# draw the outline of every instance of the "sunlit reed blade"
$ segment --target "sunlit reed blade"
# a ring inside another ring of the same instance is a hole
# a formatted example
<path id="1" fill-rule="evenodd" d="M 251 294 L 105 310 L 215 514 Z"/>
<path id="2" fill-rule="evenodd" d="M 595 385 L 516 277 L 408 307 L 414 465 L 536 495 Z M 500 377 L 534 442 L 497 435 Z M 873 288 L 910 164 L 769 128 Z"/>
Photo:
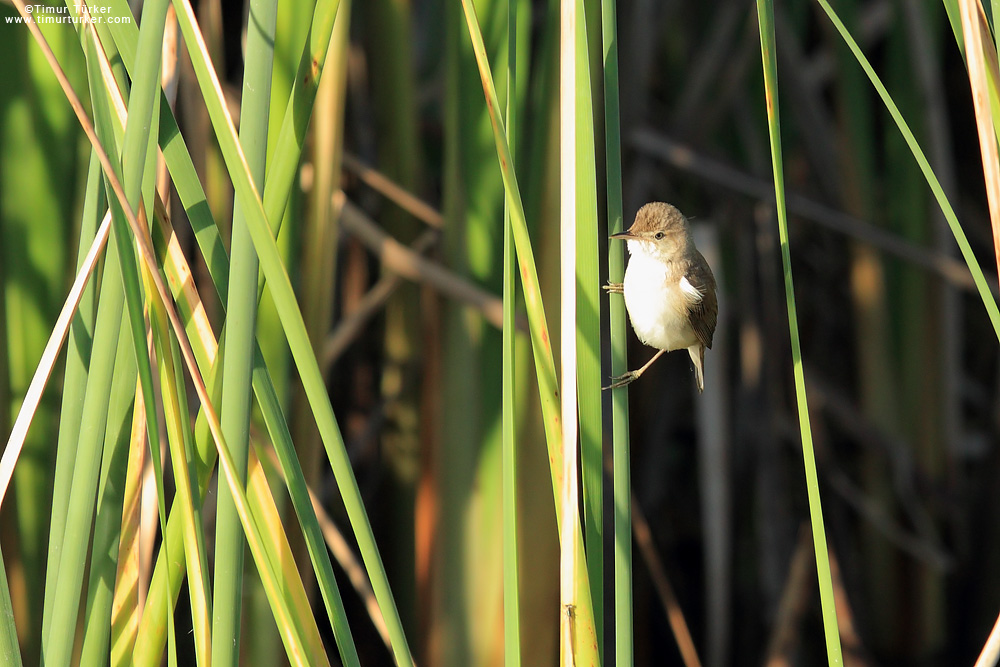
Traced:
<path id="1" fill-rule="evenodd" d="M 388 631 L 363 566 L 354 553 L 342 533 L 327 513 L 321 501 L 312 488 L 307 487 L 308 496 L 321 529 L 324 540 L 364 604 L 372 623 L 382 640 L 387 650 L 391 651 L 391 642 Z M 263 445 L 255 439 L 254 444 L 261 464 L 269 475 L 279 475 L 283 472 L 278 467 L 278 456 L 273 448 L 264 451 Z"/>
<path id="2" fill-rule="evenodd" d="M 528 316 L 533 355 L 542 409 L 542 416 L 548 450 L 557 520 L 561 520 L 563 508 L 563 437 L 558 405 L 556 373 L 533 254 L 517 179 L 510 166 L 511 162 L 504 126 L 499 114 L 499 105 L 475 8 L 470 0 L 463 0 L 463 8 L 476 59 L 491 124 L 513 228 L 514 241 Z M 580 588 L 576 595 L 575 624 L 577 631 L 576 641 L 581 651 L 577 658 L 582 664 L 599 662 L 588 577 L 574 579 Z M 582 534 L 578 529 L 574 537 L 577 562 L 586 563 Z"/>
<path id="3" fill-rule="evenodd" d="M 47 382 L 57 361 L 60 349 L 65 340 L 84 289 L 108 240 L 111 227 L 111 216 L 110 211 L 105 215 L 92 244 L 76 277 L 46 345 L 45 350 L 27 391 L 0 460 L 0 505 L 3 502 L 18 458 L 23 447 L 25 438 Z"/>
<path id="4" fill-rule="evenodd" d="M 183 142 L 179 141 L 169 108 L 164 105 L 160 120 L 169 126 L 163 131 L 172 138 L 164 143 L 164 155 L 168 167 L 173 168 L 174 183 L 184 204 L 216 287 L 223 294 L 228 283 L 227 262 L 216 227 L 209 213 L 205 221 L 204 194 Z M 164 264 L 169 281 L 174 285 L 192 337 L 197 343 L 194 350 L 198 363 L 207 369 L 215 358 L 217 345 L 204 308 L 193 285 L 191 271 L 178 244 L 177 236 L 170 230 L 163 204 L 157 199 L 155 206 L 158 230 L 162 227 L 167 238 Z M 285 455 L 282 463 L 299 485 L 292 484 L 289 488 L 293 503 L 304 527 L 311 558 L 317 570 L 321 591 L 337 637 L 344 643 L 349 639 L 346 620 L 327 555 L 314 516 L 310 522 L 304 492 L 300 491 L 302 474 L 293 455 Z M 153 603 L 148 614 L 144 615 L 137 641 L 136 658 L 139 662 L 153 654 L 158 654 L 164 642 L 162 614 L 173 605 L 174 594 L 160 597 L 161 603 L 155 603 L 160 570 L 156 570 L 152 583 Z M 255 365 L 253 380 L 263 414 L 270 427 L 283 422 L 274 394 L 274 387 L 264 367 Z M 120 117 L 124 117 L 125 111 L 105 58 L 101 58 L 102 71 L 110 89 L 115 93 L 113 101 Z M 284 438 L 274 435 L 276 446 L 282 452 L 291 452 L 292 446 L 284 429 Z M 171 651 L 173 646 L 172 614 L 167 614 L 166 623 Z M 165 533 L 163 546 L 166 551 L 166 535 L 181 524 L 171 521 Z M 162 475 L 156 474 L 158 493 L 162 497 Z M 180 580 L 172 574 L 169 578 L 172 586 L 180 586 Z M 127 49 L 122 54 L 128 66 L 131 55 Z M 154 448 L 154 469 L 160 470 Z M 183 541 L 178 534 L 173 537 L 180 545 Z M 162 501 L 158 505 L 161 510 L 165 506 Z"/>
<path id="5" fill-rule="evenodd" d="M 1000 658 L 1000 615 L 998 618 L 991 631 L 986 643 L 976 661 L 974 667 L 994 667 Z"/>
<path id="6" fill-rule="evenodd" d="M 966 59 L 974 107 L 993 236 L 998 275 L 1000 275 L 1000 153 L 997 146 L 997 135 L 994 123 L 987 80 L 987 70 L 990 64 L 985 56 L 985 40 L 989 40 L 989 27 L 980 21 L 981 6 L 978 0 L 959 0 L 965 46 Z M 997 79 L 994 59 L 993 75 Z"/>
<path id="7" fill-rule="evenodd" d="M 1000 309 L 990 290 L 986 279 L 955 213 L 919 144 L 889 93 L 856 42 L 853 38 L 827 0 L 817 0 L 869 78 L 903 136 L 939 205 L 945 217 L 973 277 L 996 334 L 1000 339 Z"/>
<path id="8" fill-rule="evenodd" d="M 236 195 L 247 209 L 248 226 L 295 362 L 318 426 L 366 565 L 393 639 L 393 648 L 397 661 L 409 665 L 412 659 L 372 530 L 330 402 L 289 278 L 284 268 L 257 190 L 253 184 L 226 105 L 217 75 L 208 58 L 204 40 L 198 28 L 190 3 L 182 0 L 178 6 L 178 20 L 222 150 L 233 180 Z"/>
<path id="9" fill-rule="evenodd" d="M 25 22 L 56 76 L 80 123 L 100 159 L 109 185 L 121 205 L 143 261 L 150 270 L 157 294 L 164 306 L 180 347 L 181 354 L 192 377 L 195 389 L 205 409 L 209 425 L 218 448 L 220 459 L 227 483 L 235 493 L 235 498 L 249 541 L 274 609 L 277 623 L 290 658 L 299 665 L 304 658 L 301 641 L 278 591 L 275 579 L 264 554 L 259 532 L 248 510 L 246 496 L 237 479 L 232 459 L 221 433 L 221 429 L 183 327 L 170 299 L 169 294 L 157 267 L 155 256 L 143 227 L 128 204 L 122 186 L 110 161 L 97 138 L 93 126 L 46 41 L 34 23 Z M 14 0 L 23 18 L 27 16 L 22 0 Z"/>
<path id="10" fill-rule="evenodd" d="M 571 667 L 577 662 L 576 598 L 575 581 L 580 575 L 581 564 L 577 560 L 572 537 L 580 530 L 578 506 L 577 392 L 576 287 L 576 211 L 577 207 L 576 146 L 576 60 L 577 0 L 562 0 L 560 15 L 560 193 L 560 300 L 561 414 L 563 451 L 562 502 L 563 510 L 560 520 L 560 643 L 561 665 Z"/>

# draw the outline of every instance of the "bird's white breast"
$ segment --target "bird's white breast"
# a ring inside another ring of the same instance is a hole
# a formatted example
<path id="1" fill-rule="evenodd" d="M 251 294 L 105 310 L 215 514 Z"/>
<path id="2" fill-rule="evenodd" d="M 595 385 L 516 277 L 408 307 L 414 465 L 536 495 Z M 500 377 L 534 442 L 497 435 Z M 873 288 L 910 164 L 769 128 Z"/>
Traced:
<path id="1" fill-rule="evenodd" d="M 689 304 L 700 299 L 701 295 L 682 275 L 672 269 L 671 265 L 646 252 L 641 242 L 629 241 L 631 257 L 624 278 L 624 297 L 632 326 L 638 338 L 647 345 L 668 351 L 686 348 L 696 345 L 698 341 L 688 319 Z"/>

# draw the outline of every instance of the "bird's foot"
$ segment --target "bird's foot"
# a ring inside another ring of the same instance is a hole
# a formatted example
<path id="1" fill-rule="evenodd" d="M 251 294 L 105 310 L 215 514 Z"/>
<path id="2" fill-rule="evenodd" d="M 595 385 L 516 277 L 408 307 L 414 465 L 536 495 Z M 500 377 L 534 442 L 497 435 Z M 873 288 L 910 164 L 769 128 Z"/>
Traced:
<path id="1" fill-rule="evenodd" d="M 612 293 L 623 294 L 624 292 L 623 283 L 609 283 L 601 287 L 610 294 Z"/>
<path id="2" fill-rule="evenodd" d="M 640 372 L 636 371 L 629 371 L 620 376 L 613 378 L 611 384 L 601 389 L 605 390 L 619 388 L 628 385 L 640 376 Z"/>

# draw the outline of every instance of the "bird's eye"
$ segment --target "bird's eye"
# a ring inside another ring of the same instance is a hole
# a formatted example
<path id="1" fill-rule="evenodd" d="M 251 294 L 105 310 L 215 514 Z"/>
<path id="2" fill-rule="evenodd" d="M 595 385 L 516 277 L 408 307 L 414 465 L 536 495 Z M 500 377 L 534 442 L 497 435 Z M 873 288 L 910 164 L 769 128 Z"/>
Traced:
<path id="1" fill-rule="evenodd" d="M 660 240 L 664 238 L 665 234 L 661 231 L 662 232 L 657 232 L 654 237 L 655 239 Z"/>

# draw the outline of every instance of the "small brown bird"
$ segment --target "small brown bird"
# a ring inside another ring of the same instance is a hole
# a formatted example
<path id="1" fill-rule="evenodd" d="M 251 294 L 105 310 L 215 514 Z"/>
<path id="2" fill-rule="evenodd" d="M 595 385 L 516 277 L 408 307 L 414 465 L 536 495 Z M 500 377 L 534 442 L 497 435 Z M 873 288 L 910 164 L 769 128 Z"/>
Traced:
<path id="1" fill-rule="evenodd" d="M 705 348 L 711 349 L 717 322 L 718 306 L 715 281 L 711 268 L 695 246 L 686 218 L 673 205 L 654 201 L 645 205 L 639 210 L 631 227 L 625 232 L 614 234 L 609 238 L 627 240 L 630 259 L 622 284 L 609 284 L 604 288 L 610 293 L 623 293 L 632 326 L 638 338 L 645 344 L 660 350 L 641 368 L 613 379 L 607 389 L 624 386 L 637 379 L 657 359 L 665 352 L 687 348 L 693 363 L 699 392 L 704 388 L 703 365 Z"/>

